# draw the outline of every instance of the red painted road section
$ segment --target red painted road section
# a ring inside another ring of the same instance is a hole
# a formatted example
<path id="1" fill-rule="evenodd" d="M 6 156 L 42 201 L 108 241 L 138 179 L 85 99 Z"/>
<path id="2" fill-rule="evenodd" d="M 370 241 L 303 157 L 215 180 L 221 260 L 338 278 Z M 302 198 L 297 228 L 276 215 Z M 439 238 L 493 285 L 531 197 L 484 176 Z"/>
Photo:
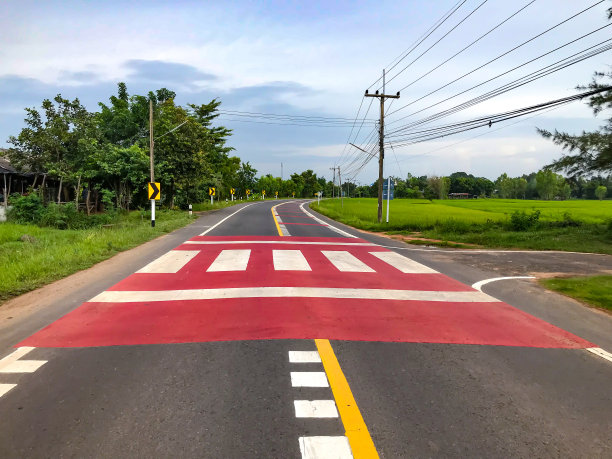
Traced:
<path id="1" fill-rule="evenodd" d="M 74 347 L 264 339 L 305 339 L 318 338 L 369 341 L 448 343 L 556 348 L 582 348 L 594 345 L 554 326 L 501 302 L 466 303 L 451 302 L 310 298 L 246 298 L 152 302 L 112 303 L 88 302 L 24 341 L 17 346 L 52 347 Z M 220 244 L 183 244 L 176 250 L 199 250 L 199 254 L 175 274 L 133 274 L 110 289 L 114 291 L 153 291 L 240 287 L 288 287 L 365 288 L 457 292 L 474 290 L 440 273 L 405 274 L 369 253 L 389 250 L 376 246 L 338 245 L 319 245 L 323 242 L 366 243 L 360 239 L 334 238 L 249 237 L 196 237 L 191 241 L 216 242 Z M 227 249 L 252 251 L 246 271 L 220 272 L 205 272 L 220 252 Z M 375 271 L 370 273 L 350 273 L 338 271 L 320 251 L 348 251 Z M 274 271 L 272 250 L 300 250 L 313 271 Z M 264 244 L 251 243 L 237 244 L 230 241 L 269 241 Z M 313 245 L 285 244 L 289 241 L 318 243 Z"/>

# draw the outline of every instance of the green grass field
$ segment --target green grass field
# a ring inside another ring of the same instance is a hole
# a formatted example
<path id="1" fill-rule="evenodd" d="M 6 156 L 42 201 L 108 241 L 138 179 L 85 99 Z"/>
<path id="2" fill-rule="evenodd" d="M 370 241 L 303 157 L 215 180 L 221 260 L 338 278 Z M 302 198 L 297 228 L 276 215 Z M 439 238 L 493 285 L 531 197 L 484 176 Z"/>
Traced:
<path id="1" fill-rule="evenodd" d="M 542 279 L 540 282 L 549 289 L 557 291 L 566 295 L 594 306 L 606 309 L 612 311 L 612 276 L 595 276 L 591 277 L 580 277 L 564 278 Z"/>
<path id="2" fill-rule="evenodd" d="M 0 264 L 2 271 L 0 278 L 0 303 L 12 297 L 22 294 L 83 269 L 87 268 L 120 252 L 131 248 L 193 222 L 195 217 L 189 217 L 187 211 L 157 211 L 156 216 L 156 227 L 151 229 L 150 221 L 143 212 L 135 211 L 127 215 L 121 216 L 115 224 L 106 228 L 94 228 L 82 230 L 62 230 L 10 223 L 0 223 Z"/>
<path id="3" fill-rule="evenodd" d="M 541 250 L 560 250 L 605 253 L 612 253 L 612 231 L 608 225 L 612 218 L 612 201 L 538 201 L 489 199 L 467 200 L 425 200 L 397 199 L 390 202 L 390 222 L 378 224 L 377 219 L 377 200 L 372 198 L 345 199 L 343 208 L 339 199 L 330 199 L 310 204 L 312 208 L 334 219 L 355 227 L 371 231 L 385 231 L 413 235 L 418 232 L 421 237 L 441 240 L 440 245 L 449 245 L 449 241 L 501 248 L 523 248 Z M 517 211 L 530 214 L 536 210 L 540 211 L 539 224 L 524 231 L 515 231 L 508 228 L 512 214 Z M 386 216 L 386 201 L 383 210 L 383 221 Z"/>

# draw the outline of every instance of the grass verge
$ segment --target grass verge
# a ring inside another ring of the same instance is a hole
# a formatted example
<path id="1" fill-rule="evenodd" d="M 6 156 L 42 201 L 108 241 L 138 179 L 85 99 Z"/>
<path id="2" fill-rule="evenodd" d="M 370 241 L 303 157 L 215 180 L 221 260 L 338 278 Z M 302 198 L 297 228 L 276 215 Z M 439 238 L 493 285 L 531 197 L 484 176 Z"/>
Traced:
<path id="1" fill-rule="evenodd" d="M 384 232 L 429 239 L 425 244 L 449 247 L 459 244 L 471 244 L 488 248 L 547 250 L 571 251 L 612 254 L 612 224 L 608 223 L 612 217 L 612 202 L 586 201 L 534 201 L 489 199 L 485 200 L 453 200 L 437 201 L 399 199 L 391 202 L 390 223 L 377 223 L 376 218 L 377 199 L 345 199 L 343 207 L 339 200 L 324 200 L 319 204 L 312 202 L 311 208 L 335 220 L 363 230 Z M 539 211 L 539 220 L 535 223 L 527 222 L 522 230 L 512 230 L 512 214 L 517 211 L 524 212 L 523 220 L 528 219 L 531 213 Z"/>
<path id="2" fill-rule="evenodd" d="M 579 277 L 563 278 L 541 279 L 540 283 L 547 288 L 591 305 L 597 307 L 612 311 L 612 276 L 595 276 L 591 277 Z"/>
<path id="3" fill-rule="evenodd" d="M 0 223 L 0 265 L 2 269 L 0 280 L 0 304 L 8 299 L 35 289 L 76 272 L 87 268 L 120 252 L 137 246 L 147 241 L 186 225 L 194 221 L 195 217 L 190 217 L 186 211 L 162 211 L 156 211 L 156 225 L 153 229 L 145 212 L 135 211 L 128 214 L 119 216 L 115 223 L 107 227 L 93 228 L 81 230 L 63 230 L 11 223 Z"/>

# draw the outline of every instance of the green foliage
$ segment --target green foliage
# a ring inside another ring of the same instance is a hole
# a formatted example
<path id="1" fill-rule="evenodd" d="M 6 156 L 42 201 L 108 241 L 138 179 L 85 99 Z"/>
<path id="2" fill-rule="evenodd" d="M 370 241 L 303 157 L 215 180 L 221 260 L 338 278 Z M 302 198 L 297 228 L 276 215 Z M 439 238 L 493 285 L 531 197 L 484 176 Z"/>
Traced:
<path id="1" fill-rule="evenodd" d="M 0 302 L 12 297 L 29 291 L 78 271 L 89 267 L 121 251 L 129 249 L 162 234 L 183 226 L 193 221 L 185 212 L 159 211 L 156 217 L 156 227 L 152 228 L 149 221 L 141 218 L 140 212 L 133 212 L 119 215 L 110 228 L 92 228 L 77 230 L 58 230 L 54 228 L 43 228 L 32 225 L 24 225 L 7 222 L 0 225 L 0 266 L 2 266 L 2 282 L 0 282 Z"/>
<path id="2" fill-rule="evenodd" d="M 599 200 L 603 200 L 607 193 L 607 187 L 600 185 L 595 190 L 595 195 Z"/>
<path id="3" fill-rule="evenodd" d="M 591 201 L 535 201 L 494 199 L 448 200 L 435 200 L 431 202 L 424 200 L 394 199 L 391 203 L 389 223 L 378 223 L 376 219 L 376 199 L 345 199 L 343 208 L 338 199 L 328 199 L 310 205 L 313 209 L 342 222 L 361 229 L 376 231 L 391 231 L 410 234 L 417 230 L 420 236 L 440 241 L 427 243 L 436 244 L 468 243 L 491 247 L 607 253 L 612 254 L 612 206 L 612 201 L 597 202 Z M 510 225 L 510 219 L 513 212 L 524 212 L 528 219 L 536 210 L 540 212 L 538 223 L 524 231 L 514 231 Z"/>
<path id="4" fill-rule="evenodd" d="M 40 221 L 41 216 L 45 209 L 41 197 L 36 193 L 30 193 L 27 195 L 14 194 L 10 200 L 12 207 L 8 212 L 7 218 L 10 221 L 23 224 L 36 223 Z"/>
<path id="5" fill-rule="evenodd" d="M 609 310 L 612 310 L 612 276 L 594 276 L 592 277 L 581 277 L 563 278 L 543 279 L 540 281 L 545 287 L 559 292 L 576 299 L 587 303 L 591 305 Z"/>
<path id="6" fill-rule="evenodd" d="M 522 210 L 521 212 L 517 211 L 513 212 L 510 219 L 510 228 L 515 231 L 525 231 L 534 227 L 538 224 L 541 212 L 538 209 L 528 214 Z"/>

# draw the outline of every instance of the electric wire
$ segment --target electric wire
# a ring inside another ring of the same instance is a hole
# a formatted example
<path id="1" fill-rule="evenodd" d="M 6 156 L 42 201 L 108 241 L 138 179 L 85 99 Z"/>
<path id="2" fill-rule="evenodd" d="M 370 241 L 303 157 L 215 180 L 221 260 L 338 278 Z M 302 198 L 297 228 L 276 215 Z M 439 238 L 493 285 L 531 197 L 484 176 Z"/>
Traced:
<path id="1" fill-rule="evenodd" d="M 466 73 L 446 84 L 403 106 L 388 114 L 387 116 L 389 116 L 437 92 L 460 80 L 492 63 L 513 52 L 531 42 L 551 31 L 584 13 L 605 1 L 606 0 L 601 0 L 571 16 L 540 33 L 492 59 L 470 71 Z M 396 122 L 404 118 L 393 121 Z"/>
<path id="2" fill-rule="evenodd" d="M 401 135 L 400 133 L 415 127 L 458 112 L 505 93 L 566 68 L 580 62 L 612 49 L 612 39 L 608 39 L 594 45 L 523 76 L 508 83 L 455 106 L 393 130 L 388 133 L 390 137 Z M 489 82 L 516 69 L 528 64 L 544 56 L 542 55 L 488 80 L 422 109 L 412 113 L 406 116 L 412 116 L 452 99 L 473 89 Z M 544 55 L 556 51 L 554 50 Z M 566 44 L 557 49 L 568 45 Z M 611 24 L 603 27 L 611 26 Z"/>

